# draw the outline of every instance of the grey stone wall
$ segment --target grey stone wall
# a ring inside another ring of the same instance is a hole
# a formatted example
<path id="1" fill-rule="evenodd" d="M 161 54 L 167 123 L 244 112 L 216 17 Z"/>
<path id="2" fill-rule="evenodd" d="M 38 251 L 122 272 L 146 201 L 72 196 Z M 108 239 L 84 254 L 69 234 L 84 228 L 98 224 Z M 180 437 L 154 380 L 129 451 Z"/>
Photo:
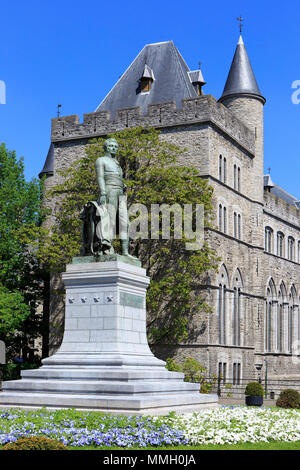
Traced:
<path id="1" fill-rule="evenodd" d="M 53 119 L 51 139 L 54 144 L 55 160 L 54 175 L 46 180 L 49 187 L 60 180 L 59 170 L 66 168 L 77 159 L 83 157 L 89 139 L 134 126 L 152 126 L 162 131 L 160 138 L 186 149 L 178 160 L 178 165 L 191 165 L 197 167 L 201 176 L 207 178 L 214 189 L 213 197 L 215 216 L 215 228 L 205 231 L 206 240 L 220 258 L 219 272 L 210 272 L 210 286 L 205 293 L 207 301 L 212 306 L 212 313 L 197 312 L 190 324 L 193 333 L 191 342 L 178 345 L 152 345 L 155 354 L 164 359 L 172 357 L 181 362 L 187 357 L 194 357 L 206 367 L 208 374 L 218 374 L 218 363 L 226 363 L 227 379 L 232 381 L 233 363 L 240 363 L 243 380 L 257 378 L 256 364 L 262 364 L 264 374 L 265 358 L 268 362 L 269 373 L 277 376 L 282 373 L 299 375 L 299 351 L 296 346 L 300 330 L 300 324 L 295 318 L 293 352 L 265 351 L 265 304 L 267 283 L 271 277 L 278 288 L 283 279 L 289 290 L 292 284 L 296 286 L 299 301 L 300 277 L 300 266 L 298 262 L 279 257 L 274 253 L 264 253 L 264 230 L 266 225 L 271 226 L 275 233 L 280 230 L 287 236 L 292 235 L 295 239 L 297 251 L 300 237 L 300 226 L 299 211 L 263 190 L 263 104 L 258 100 L 247 97 L 231 98 L 220 104 L 210 94 L 196 98 L 183 100 L 181 108 L 176 108 L 175 103 L 160 103 L 149 106 L 147 115 L 142 115 L 139 108 L 129 108 L 117 111 L 114 121 L 107 112 L 85 114 L 81 124 L 77 115 Z M 57 348 L 62 337 L 63 311 L 60 278 L 52 278 L 52 352 Z M 222 269 L 227 271 L 227 335 L 225 344 L 219 344 L 218 295 L 219 276 Z M 234 344 L 232 337 L 233 292 L 234 278 L 239 271 L 242 281 L 240 332 L 241 340 L 239 345 Z M 218 226 L 218 206 L 221 202 L 227 208 L 227 228 L 225 234 Z M 241 214 L 241 238 L 234 237 L 233 222 L 233 212 Z M 227 177 L 225 182 L 219 179 L 219 155 L 226 157 Z M 241 173 L 240 189 L 234 188 L 234 165 L 239 166 Z"/>

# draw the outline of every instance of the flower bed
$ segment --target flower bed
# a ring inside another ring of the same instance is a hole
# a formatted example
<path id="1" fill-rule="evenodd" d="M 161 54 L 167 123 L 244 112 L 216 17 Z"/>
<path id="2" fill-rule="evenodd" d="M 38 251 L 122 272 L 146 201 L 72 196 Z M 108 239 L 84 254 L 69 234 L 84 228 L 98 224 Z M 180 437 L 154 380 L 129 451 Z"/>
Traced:
<path id="1" fill-rule="evenodd" d="M 0 445 L 10 442 L 14 442 L 19 438 L 25 436 L 43 436 L 52 438 L 62 442 L 66 445 L 75 447 L 86 446 L 105 446 L 138 447 L 172 445 L 187 444 L 182 431 L 165 424 L 162 420 L 156 420 L 149 417 L 124 417 L 104 416 L 98 413 L 86 413 L 73 410 L 65 410 L 54 412 L 43 410 L 32 412 L 25 412 L 18 409 L 0 413 Z"/>
<path id="2" fill-rule="evenodd" d="M 286 442 L 300 441 L 300 411 L 282 409 L 236 406 L 203 410 L 196 413 L 177 416 L 173 413 L 165 417 L 106 416 L 96 412 L 82 412 L 71 410 L 48 411 L 44 409 L 33 411 L 12 410 L 5 412 L 0 412 L 0 445 L 14 441 L 23 436 L 43 436 L 53 438 L 71 447 L 91 446 L 100 447 L 120 446 L 125 448 L 153 446 L 160 447 L 164 446 L 213 444 L 231 444 L 279 441 Z"/>
<path id="3" fill-rule="evenodd" d="M 224 407 L 212 410 L 204 410 L 198 413 L 185 415 L 172 418 L 169 422 L 171 426 L 182 430 L 190 445 L 203 444 L 229 444 L 266 442 L 275 441 L 287 442 L 290 441 L 300 441 L 300 412 L 295 410 L 286 410 L 270 408 L 260 408 L 252 407 L 237 406 L 233 407 Z"/>

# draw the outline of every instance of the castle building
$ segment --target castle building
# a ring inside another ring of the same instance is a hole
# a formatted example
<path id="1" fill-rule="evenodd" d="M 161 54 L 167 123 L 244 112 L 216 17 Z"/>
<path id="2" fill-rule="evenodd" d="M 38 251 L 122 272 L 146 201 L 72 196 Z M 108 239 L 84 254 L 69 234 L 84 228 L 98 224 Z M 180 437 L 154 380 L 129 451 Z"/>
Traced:
<path id="1" fill-rule="evenodd" d="M 182 162 L 197 167 L 200 175 L 208 180 L 214 191 L 215 228 L 206 228 L 205 239 L 221 259 L 218 271 L 209 273 L 206 288 L 207 299 L 214 312 L 205 314 L 201 311 L 195 321 L 195 338 L 192 343 L 170 346 L 157 346 L 156 353 L 165 358 L 175 354 L 175 359 L 192 356 L 207 368 L 209 376 L 215 374 L 237 385 L 243 380 L 256 377 L 268 367 L 269 379 L 300 379 L 300 201 L 272 182 L 270 175 L 263 175 L 263 110 L 266 101 L 260 90 L 250 63 L 243 40 L 240 36 L 222 95 L 219 99 L 203 93 L 204 81 L 201 70 L 190 70 L 172 41 L 146 45 L 93 113 L 85 114 L 81 124 L 77 115 L 52 119 L 51 145 L 41 174 L 46 174 L 46 189 L 58 181 L 58 170 L 68 167 L 75 160 L 83 156 L 88 142 L 92 137 L 103 137 L 112 132 L 135 126 L 154 127 L 161 130 L 161 139 L 187 149 L 180 158 Z M 54 296 L 51 301 L 53 323 L 62 312 L 57 310 Z M 60 344 L 53 342 L 51 347 L 53 352 Z"/>

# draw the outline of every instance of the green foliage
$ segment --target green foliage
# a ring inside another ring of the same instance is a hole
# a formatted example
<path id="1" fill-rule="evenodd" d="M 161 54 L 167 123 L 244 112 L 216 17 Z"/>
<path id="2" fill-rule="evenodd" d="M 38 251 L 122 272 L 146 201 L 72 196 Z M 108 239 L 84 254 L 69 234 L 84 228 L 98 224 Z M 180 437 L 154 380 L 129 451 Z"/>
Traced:
<path id="1" fill-rule="evenodd" d="M 68 450 L 66 446 L 61 442 L 56 441 L 56 440 L 40 436 L 34 436 L 30 437 L 23 437 L 12 443 L 5 444 L 1 450 L 27 450 L 25 451 L 32 450 Z"/>
<path id="2" fill-rule="evenodd" d="M 168 358 L 166 361 L 166 368 L 171 371 L 181 372 L 185 374 L 184 381 L 196 383 L 200 383 L 200 393 L 210 393 L 213 386 L 217 379 L 215 375 L 207 381 L 207 369 L 204 367 L 196 360 L 193 358 L 189 357 L 185 359 L 184 364 L 177 364 L 173 358 Z"/>
<path id="3" fill-rule="evenodd" d="M 0 339 L 5 341 L 7 347 L 8 359 L 19 353 L 22 348 L 28 349 L 28 345 L 39 333 L 40 317 L 35 313 L 42 295 L 40 268 L 33 249 L 43 217 L 41 206 L 41 198 L 42 186 L 40 181 L 33 179 L 29 182 L 25 180 L 23 158 L 17 159 L 15 152 L 7 150 L 4 144 L 0 144 L 0 151 Z"/>
<path id="4" fill-rule="evenodd" d="M 0 327 L 0 337 L 11 335 L 14 335 L 15 330 L 20 327 L 24 320 L 28 317 L 30 313 L 30 309 L 28 305 L 24 303 L 24 297 L 21 292 L 17 291 L 15 292 L 11 292 L 3 286 L 0 285 L 0 320 L 1 318 Z"/>
<path id="5" fill-rule="evenodd" d="M 300 408 L 300 394 L 297 390 L 293 389 L 286 389 L 282 391 L 281 392 L 276 402 L 276 406 L 284 408 Z"/>
<path id="6" fill-rule="evenodd" d="M 200 311 L 206 312 L 210 311 L 199 290 L 199 282 L 204 272 L 216 268 L 215 252 L 205 245 L 198 251 L 185 250 L 185 241 L 174 238 L 174 221 L 171 216 L 171 236 L 169 240 L 148 238 L 141 237 L 131 241 L 131 253 L 139 258 L 150 276 L 151 280 L 147 295 L 148 325 L 149 342 L 177 343 L 186 340 L 194 334 L 188 327 L 192 316 Z M 128 207 L 136 203 L 144 204 L 148 210 L 146 222 L 151 227 L 151 204 L 179 204 L 183 211 L 184 204 L 203 204 L 204 208 L 206 225 L 210 224 L 212 213 L 212 189 L 205 180 L 200 178 L 197 169 L 190 166 L 178 165 L 177 158 L 184 150 L 160 140 L 158 132 L 152 129 L 135 128 L 116 133 L 109 136 L 116 138 L 119 144 L 118 158 L 124 172 L 124 177 L 127 187 Z M 86 202 L 97 199 L 98 193 L 95 170 L 95 160 L 102 155 L 104 139 L 94 139 L 87 147 L 85 157 L 79 160 L 66 170 L 61 172 L 62 182 L 58 184 L 49 192 L 48 197 L 57 201 L 54 213 L 57 223 L 49 234 L 43 237 L 39 245 L 39 256 L 43 263 L 52 271 L 62 271 L 71 258 L 78 255 L 81 243 L 81 221 L 78 215 Z M 114 248 L 119 251 L 119 241 L 114 241 Z M 160 227 L 158 235 L 162 235 Z M 140 221 L 146 221 L 141 216 Z"/>
<path id="7" fill-rule="evenodd" d="M 260 382 L 249 382 L 246 387 L 245 390 L 245 395 L 248 396 L 263 396 L 264 394 L 264 389 Z"/>

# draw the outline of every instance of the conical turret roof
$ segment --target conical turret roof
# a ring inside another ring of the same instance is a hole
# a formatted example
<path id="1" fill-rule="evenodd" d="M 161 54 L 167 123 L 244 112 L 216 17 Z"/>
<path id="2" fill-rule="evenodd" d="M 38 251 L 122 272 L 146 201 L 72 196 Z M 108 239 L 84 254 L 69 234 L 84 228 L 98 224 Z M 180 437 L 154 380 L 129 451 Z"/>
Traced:
<path id="1" fill-rule="evenodd" d="M 259 98 L 265 102 L 265 99 L 262 95 L 259 88 L 250 62 L 242 37 L 240 36 L 233 59 L 227 79 L 220 101 L 232 95 L 252 95 Z"/>

